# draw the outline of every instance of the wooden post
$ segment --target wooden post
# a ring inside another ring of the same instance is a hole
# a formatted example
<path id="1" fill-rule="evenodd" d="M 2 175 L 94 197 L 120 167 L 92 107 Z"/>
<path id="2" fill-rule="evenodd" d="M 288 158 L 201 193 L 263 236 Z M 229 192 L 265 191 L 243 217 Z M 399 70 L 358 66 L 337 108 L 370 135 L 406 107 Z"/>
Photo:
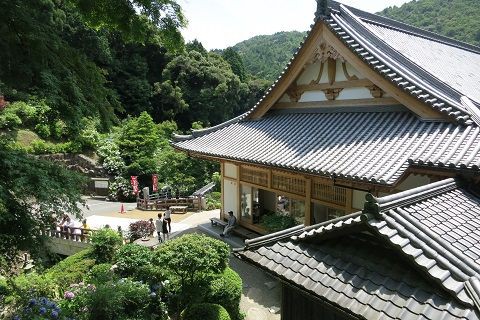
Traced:
<path id="1" fill-rule="evenodd" d="M 311 178 L 306 177 L 308 178 L 305 178 L 305 210 L 304 225 L 306 226 L 310 226 L 312 221 L 311 216 L 311 185 L 312 181 Z"/>
<path id="2" fill-rule="evenodd" d="M 225 198 L 224 185 L 224 162 L 221 162 L 220 164 L 221 176 L 221 206 L 220 215 L 220 219 L 223 220 L 224 216 L 225 201 L 224 196 Z"/>
<path id="3" fill-rule="evenodd" d="M 352 189 L 346 188 L 346 198 L 345 213 L 348 214 L 353 212 L 354 211 L 352 207 L 353 195 Z"/>

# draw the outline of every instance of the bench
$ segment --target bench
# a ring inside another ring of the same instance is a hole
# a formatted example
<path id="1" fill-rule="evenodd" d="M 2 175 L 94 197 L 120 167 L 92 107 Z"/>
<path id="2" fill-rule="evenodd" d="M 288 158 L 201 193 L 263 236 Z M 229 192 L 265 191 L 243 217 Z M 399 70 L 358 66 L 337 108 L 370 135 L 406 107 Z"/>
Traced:
<path id="1" fill-rule="evenodd" d="M 172 213 L 178 212 L 183 213 L 187 213 L 187 210 L 188 206 L 170 206 L 170 209 Z"/>
<path id="2" fill-rule="evenodd" d="M 212 226 L 221 225 L 219 226 L 225 227 L 227 224 L 227 222 L 217 218 L 210 218 Z"/>
<path id="3" fill-rule="evenodd" d="M 237 224 L 233 230 L 231 232 L 242 238 L 247 239 L 251 239 L 260 236 L 260 235 L 254 232 L 242 227 Z M 212 218 L 210 219 L 212 226 L 221 226 L 222 228 L 226 226 L 228 222 L 217 218 Z"/>

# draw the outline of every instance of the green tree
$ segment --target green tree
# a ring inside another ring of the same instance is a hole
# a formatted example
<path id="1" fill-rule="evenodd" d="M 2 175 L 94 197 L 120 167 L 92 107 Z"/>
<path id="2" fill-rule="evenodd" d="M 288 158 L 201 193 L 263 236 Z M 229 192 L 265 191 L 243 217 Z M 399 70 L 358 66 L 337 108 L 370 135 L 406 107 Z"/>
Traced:
<path id="1" fill-rule="evenodd" d="M 121 154 L 127 165 L 131 165 L 136 162 L 138 163 L 144 159 L 152 159 L 154 154 L 157 150 L 159 143 L 157 127 L 150 115 L 146 112 L 142 112 L 139 117 L 128 119 L 121 128 L 121 132 L 118 140 L 118 144 Z"/>
<path id="2" fill-rule="evenodd" d="M 239 79 L 232 71 L 229 64 L 219 55 L 212 53 L 204 55 L 196 51 L 192 51 L 176 56 L 167 66 L 163 72 L 164 84 L 168 80 L 168 84 L 174 87 L 174 92 L 178 91 L 182 93 L 182 100 L 189 106 L 186 110 L 178 114 L 175 119 L 181 130 L 188 130 L 194 121 L 200 121 L 207 125 L 220 123 L 244 111 L 247 107 L 245 104 L 245 98 L 249 95 L 248 86 Z M 163 107 L 169 109 L 173 109 L 177 106 L 172 104 Z"/>
<path id="3" fill-rule="evenodd" d="M 99 117 L 105 129 L 115 121 L 114 110 L 119 106 L 114 92 L 106 87 L 106 81 L 101 69 L 88 59 L 84 54 L 69 43 L 71 29 L 78 26 L 79 22 L 72 11 L 74 7 L 62 6 L 57 1 L 49 0 L 42 1 L 26 0 L 0 0 L 0 5 L 4 14 L 0 28 L 0 79 L 5 82 L 2 91 L 11 100 L 27 100 L 30 94 L 46 99 L 47 103 L 58 116 L 67 122 L 72 132 L 78 132 L 80 119 L 86 116 Z"/>
<path id="4" fill-rule="evenodd" d="M 19 251 L 23 250 L 37 253 L 43 248 L 44 232 L 55 225 L 54 215 L 59 216 L 67 212 L 79 217 L 80 210 L 77 204 L 82 201 L 80 195 L 85 182 L 84 178 L 77 174 L 49 162 L 40 160 L 12 148 L 10 144 L 4 140 L 0 140 L 0 200 L 0 255 L 6 258 L 8 262 L 13 263 Z"/>
<path id="5" fill-rule="evenodd" d="M 235 74 L 239 77 L 240 81 L 244 82 L 246 79 L 246 73 L 243 61 L 240 55 L 231 47 L 229 47 L 222 52 L 222 56 L 229 64 L 234 74 Z"/>
<path id="6" fill-rule="evenodd" d="M 119 30 L 128 39 L 144 41 L 153 35 L 157 35 L 166 46 L 174 48 L 183 42 L 179 29 L 185 26 L 186 22 L 180 6 L 176 1 L 172 0 L 70 0 L 78 9 L 85 21 L 91 26 L 95 28 L 107 28 L 113 30 Z"/>
<path id="7" fill-rule="evenodd" d="M 378 14 L 409 24 L 446 36 L 475 45 L 480 45 L 480 30 L 478 26 L 478 22 L 480 18 L 480 7 L 478 1 L 474 0 L 419 0 L 406 3 L 399 7 L 390 7 L 383 10 Z"/>

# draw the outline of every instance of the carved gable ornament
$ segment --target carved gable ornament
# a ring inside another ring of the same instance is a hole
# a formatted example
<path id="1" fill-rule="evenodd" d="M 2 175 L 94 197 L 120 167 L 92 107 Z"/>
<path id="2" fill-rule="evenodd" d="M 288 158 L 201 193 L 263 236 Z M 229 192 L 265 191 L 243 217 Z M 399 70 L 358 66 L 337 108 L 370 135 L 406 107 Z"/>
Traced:
<path id="1" fill-rule="evenodd" d="M 332 59 L 335 60 L 339 59 L 340 61 L 345 62 L 345 61 L 344 57 L 339 54 L 331 45 L 325 42 L 321 42 L 319 46 L 315 49 L 312 55 L 312 57 L 309 61 L 308 64 L 313 64 L 317 62 L 325 63 L 328 59 Z"/>

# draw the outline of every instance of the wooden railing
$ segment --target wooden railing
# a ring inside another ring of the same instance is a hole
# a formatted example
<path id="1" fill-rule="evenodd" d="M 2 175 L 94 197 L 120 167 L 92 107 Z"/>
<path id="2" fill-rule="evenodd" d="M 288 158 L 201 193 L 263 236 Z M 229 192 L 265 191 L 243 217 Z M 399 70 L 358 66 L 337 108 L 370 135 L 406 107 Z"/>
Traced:
<path id="1" fill-rule="evenodd" d="M 170 206 L 185 206 L 196 209 L 199 209 L 201 204 L 201 197 L 189 197 L 187 198 L 151 198 L 147 200 L 141 198 L 137 198 L 137 208 L 145 210 L 161 210 L 165 209 Z"/>
<path id="2" fill-rule="evenodd" d="M 93 229 L 89 229 L 78 227 L 58 227 L 54 230 L 47 230 L 46 234 L 51 237 L 80 242 L 89 243 L 91 242 L 91 236 L 97 231 Z"/>

